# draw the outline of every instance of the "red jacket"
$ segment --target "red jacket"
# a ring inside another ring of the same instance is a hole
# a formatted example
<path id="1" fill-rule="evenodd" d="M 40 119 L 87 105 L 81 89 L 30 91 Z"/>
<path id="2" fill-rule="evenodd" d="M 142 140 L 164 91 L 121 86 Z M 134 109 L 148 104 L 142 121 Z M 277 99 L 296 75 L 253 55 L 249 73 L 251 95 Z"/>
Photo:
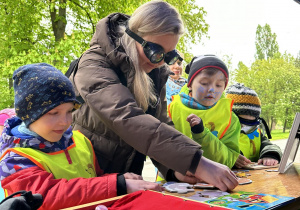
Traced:
<path id="1" fill-rule="evenodd" d="M 54 179 L 53 174 L 47 172 L 36 166 L 25 169 L 15 173 L 2 180 L 1 184 L 4 189 L 7 189 L 8 194 L 21 190 L 32 191 L 33 194 L 40 193 L 44 199 L 42 207 L 38 208 L 41 210 L 58 209 L 70 207 L 87 203 L 109 198 L 117 196 L 116 183 L 117 183 L 116 174 L 111 174 L 93 178 L 76 178 L 68 181 L 65 179 Z"/>
<path id="2" fill-rule="evenodd" d="M 33 137 L 32 139 L 24 138 L 24 139 L 11 135 L 10 129 L 20 124 L 20 120 L 15 118 L 10 120 L 8 125 L 4 130 L 4 132 L 0 139 L 1 152 L 3 156 L 1 160 L 0 169 L 1 184 L 3 189 L 6 189 L 8 195 L 21 190 L 32 191 L 33 194 L 39 193 L 43 196 L 44 200 L 42 207 L 39 209 L 58 209 L 65 208 L 105 199 L 117 196 L 117 174 L 103 174 L 103 172 L 100 168 L 97 159 L 94 164 L 97 177 L 89 178 L 73 178 L 68 181 L 67 179 L 56 179 L 53 174 L 46 171 L 27 158 L 8 150 L 19 146 L 24 147 L 29 147 L 34 149 L 42 144 L 45 146 L 43 152 L 47 153 L 59 150 L 55 143 L 45 143 L 43 139 Z M 63 145 L 74 146 L 72 138 L 72 131 L 69 129 L 64 135 L 60 142 L 64 142 Z M 62 163 L 67 161 L 61 160 Z"/>

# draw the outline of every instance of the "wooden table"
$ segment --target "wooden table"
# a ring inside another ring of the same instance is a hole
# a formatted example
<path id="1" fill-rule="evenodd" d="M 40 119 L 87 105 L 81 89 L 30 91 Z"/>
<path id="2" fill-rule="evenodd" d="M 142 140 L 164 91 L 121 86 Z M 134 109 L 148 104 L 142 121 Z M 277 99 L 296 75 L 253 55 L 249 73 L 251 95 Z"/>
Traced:
<path id="1" fill-rule="evenodd" d="M 257 192 L 261 193 L 293 197 L 300 198 L 300 164 L 296 164 L 294 163 L 285 174 L 280 174 L 277 172 L 266 172 L 267 169 L 255 170 L 250 170 L 246 173 L 252 175 L 247 177 L 253 181 L 253 184 L 243 185 L 239 185 L 233 190 L 234 192 L 241 191 Z M 269 170 L 275 170 L 278 168 L 272 168 Z"/>
<path id="2" fill-rule="evenodd" d="M 267 194 L 278 195 L 282 196 L 295 197 L 295 201 L 279 209 L 283 209 L 294 210 L 292 209 L 299 210 L 300 208 L 300 163 L 294 163 L 288 170 L 285 174 L 280 174 L 277 172 L 267 172 L 266 169 L 258 170 L 251 170 L 247 173 L 252 175 L 247 178 L 252 179 L 253 183 L 252 184 L 244 185 L 240 185 L 233 190 L 233 192 L 242 191 L 254 192 Z M 276 167 L 270 170 L 276 170 Z"/>
<path id="3" fill-rule="evenodd" d="M 248 170 L 250 171 L 245 173 L 251 175 L 247 177 L 252 180 L 252 184 L 241 185 L 237 186 L 232 192 L 235 193 L 240 191 L 260 193 L 267 194 L 282 196 L 293 197 L 295 198 L 294 202 L 289 203 L 284 206 L 276 209 L 285 210 L 300 210 L 300 163 L 294 163 L 285 174 L 280 174 L 277 172 L 268 172 L 265 170 L 278 170 L 278 168 L 274 168 L 257 170 Z M 183 194 L 177 194 L 172 193 L 173 195 L 180 196 L 189 196 L 194 194 L 194 192 Z"/>
<path id="4" fill-rule="evenodd" d="M 253 183 L 245 185 L 240 185 L 235 188 L 232 192 L 236 192 L 241 191 L 251 192 L 283 196 L 294 197 L 295 201 L 276 209 L 285 210 L 300 210 L 300 163 L 294 163 L 285 174 L 280 174 L 277 172 L 267 172 L 266 169 L 256 170 L 248 170 L 250 171 L 245 173 L 251 175 L 246 178 L 252 179 Z M 76 209 L 80 209 L 84 207 L 89 207 L 87 206 L 93 207 L 103 203 L 107 204 L 119 199 L 125 195 L 113 198 L 82 205 L 75 207 L 70 208 L 66 208 L 65 210 Z M 172 193 L 172 195 L 183 197 L 183 194 Z M 194 194 L 196 192 L 192 192 L 184 195 L 186 196 Z M 277 168 L 272 168 L 269 170 L 277 170 Z"/>

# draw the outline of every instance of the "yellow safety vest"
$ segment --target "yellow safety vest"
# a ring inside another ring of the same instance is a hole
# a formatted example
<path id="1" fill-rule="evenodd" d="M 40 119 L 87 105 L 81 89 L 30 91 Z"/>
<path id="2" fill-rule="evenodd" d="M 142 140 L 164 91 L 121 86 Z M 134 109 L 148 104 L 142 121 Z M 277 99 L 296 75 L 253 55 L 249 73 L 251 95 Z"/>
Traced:
<path id="1" fill-rule="evenodd" d="M 261 140 L 261 133 L 260 129 L 258 129 L 252 133 L 251 134 L 251 138 L 253 138 L 254 139 L 250 139 L 249 134 L 247 135 L 243 133 L 240 134 L 239 145 L 240 145 L 240 149 L 245 157 L 254 162 L 257 162 L 259 158 L 260 154 Z M 257 132 L 257 135 L 254 135 L 255 132 Z"/>
<path id="2" fill-rule="evenodd" d="M 56 179 L 64 178 L 68 180 L 75 178 L 81 177 L 86 178 L 96 177 L 95 162 L 96 159 L 94 151 L 90 141 L 82 134 L 78 131 L 73 131 L 73 138 L 74 144 L 61 151 L 49 153 L 45 153 L 41 151 L 35 149 L 29 148 L 23 148 L 19 147 L 8 149 L 5 153 L 11 151 L 29 159 L 38 166 L 44 170 L 48 172 L 53 174 Z"/>
<path id="3" fill-rule="evenodd" d="M 219 100 L 215 106 L 209 109 L 205 110 L 201 110 L 190 108 L 182 104 L 180 100 L 180 95 L 174 95 L 173 99 L 168 108 L 169 115 L 174 123 L 176 129 L 184 134 L 189 137 L 192 138 L 191 130 L 189 122 L 185 121 L 190 114 L 194 114 L 200 117 L 203 122 L 203 125 L 207 128 L 216 136 L 221 140 L 228 129 L 231 123 L 232 110 L 233 100 L 228 98 L 224 98 Z"/>

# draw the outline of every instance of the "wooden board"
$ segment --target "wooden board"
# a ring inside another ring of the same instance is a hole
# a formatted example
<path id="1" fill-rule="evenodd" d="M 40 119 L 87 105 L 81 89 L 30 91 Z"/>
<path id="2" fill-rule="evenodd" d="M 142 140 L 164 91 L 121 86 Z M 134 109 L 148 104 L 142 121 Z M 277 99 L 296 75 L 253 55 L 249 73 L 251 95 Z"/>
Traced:
<path id="1" fill-rule="evenodd" d="M 244 169 L 257 170 L 263 169 L 274 168 L 278 168 L 279 166 L 279 164 L 278 164 L 271 166 L 267 166 L 255 163 L 250 163 L 252 164 L 249 164 L 243 167 Z"/>

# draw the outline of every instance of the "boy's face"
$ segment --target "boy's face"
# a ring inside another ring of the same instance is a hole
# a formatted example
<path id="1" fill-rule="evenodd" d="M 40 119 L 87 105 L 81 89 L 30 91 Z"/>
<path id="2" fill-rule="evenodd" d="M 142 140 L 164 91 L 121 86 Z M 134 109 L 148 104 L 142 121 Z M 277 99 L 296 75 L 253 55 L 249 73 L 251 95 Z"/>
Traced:
<path id="1" fill-rule="evenodd" d="M 192 93 L 192 97 L 200 103 L 201 105 L 206 106 L 211 106 L 215 104 L 220 98 L 225 88 L 225 83 L 226 79 L 224 74 L 219 70 L 214 74 L 213 75 L 209 75 L 206 70 L 202 70 L 193 80 L 191 86 Z"/>
<path id="2" fill-rule="evenodd" d="M 65 103 L 58 106 L 48 112 L 36 121 L 29 125 L 29 130 L 33 131 L 46 140 L 50 142 L 55 142 L 59 141 L 64 133 L 69 127 L 71 125 L 72 119 L 72 112 L 74 105 L 72 102 L 68 102 L 70 103 Z"/>

